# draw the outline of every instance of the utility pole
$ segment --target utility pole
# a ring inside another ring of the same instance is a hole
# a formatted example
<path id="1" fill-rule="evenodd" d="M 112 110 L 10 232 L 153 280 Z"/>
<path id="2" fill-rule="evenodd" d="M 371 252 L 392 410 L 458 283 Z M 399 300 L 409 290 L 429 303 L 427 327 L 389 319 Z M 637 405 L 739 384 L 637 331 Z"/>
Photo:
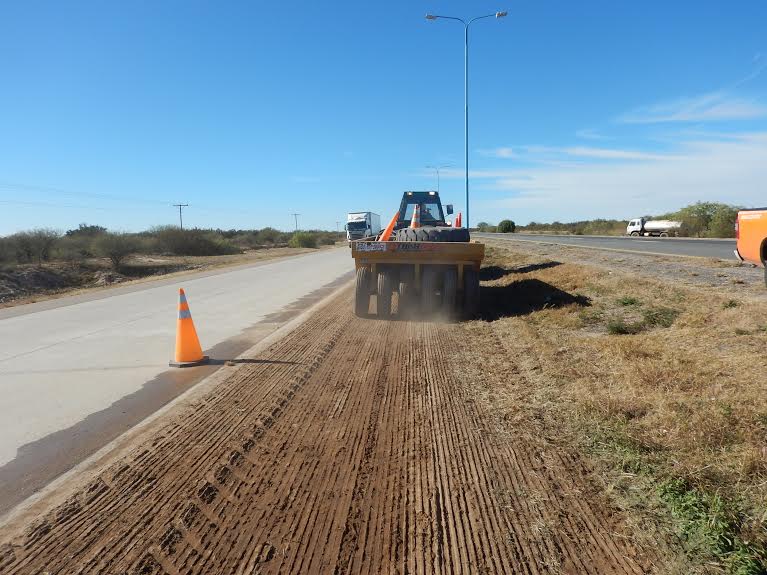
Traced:
<path id="1" fill-rule="evenodd" d="M 294 216 L 295 222 L 295 230 L 297 233 L 298 229 L 298 222 L 297 218 L 302 214 L 296 213 L 291 214 Z"/>
<path id="2" fill-rule="evenodd" d="M 336 227 L 337 233 L 339 232 L 339 228 L 340 222 L 338 221 L 336 221 Z"/>
<path id="3" fill-rule="evenodd" d="M 180 229 L 183 230 L 183 226 L 182 209 L 183 207 L 187 207 L 190 205 L 188 204 L 173 204 L 174 207 L 178 207 L 179 211 Z"/>

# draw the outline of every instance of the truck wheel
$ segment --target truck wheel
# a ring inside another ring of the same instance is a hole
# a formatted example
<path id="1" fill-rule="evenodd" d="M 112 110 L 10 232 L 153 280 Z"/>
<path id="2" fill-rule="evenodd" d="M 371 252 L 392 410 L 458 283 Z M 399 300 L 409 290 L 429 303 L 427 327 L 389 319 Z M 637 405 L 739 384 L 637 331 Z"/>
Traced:
<path id="1" fill-rule="evenodd" d="M 390 319 L 392 308 L 392 296 L 394 289 L 393 272 L 389 270 L 378 272 L 377 283 L 377 316 L 381 319 Z"/>
<path id="2" fill-rule="evenodd" d="M 635 231 L 634 231 L 629 235 L 636 237 L 640 235 L 639 232 Z"/>
<path id="3" fill-rule="evenodd" d="M 437 227 L 431 226 L 426 226 L 419 228 L 404 228 L 396 231 L 395 238 L 396 241 L 420 241 L 443 242 L 470 242 L 470 235 L 468 229 L 464 228 Z"/>
<path id="4" fill-rule="evenodd" d="M 427 316 L 431 315 L 438 309 L 438 299 L 437 292 L 439 276 L 438 270 L 436 266 L 427 266 L 422 270 L 421 291 L 421 306 L 423 313 Z"/>
<path id="5" fill-rule="evenodd" d="M 479 275 L 477 271 L 472 268 L 464 270 L 464 316 L 470 319 L 476 317 L 479 311 L 480 297 L 480 292 Z"/>
<path id="6" fill-rule="evenodd" d="M 356 272 L 355 301 L 355 316 L 364 317 L 368 314 L 370 297 L 370 288 L 371 272 L 370 268 L 364 267 L 359 267 Z"/>
<path id="7" fill-rule="evenodd" d="M 456 310 L 457 290 L 458 276 L 457 269 L 453 268 L 447 268 L 444 273 L 443 279 L 442 300 L 443 310 L 447 318 L 453 318 Z"/>
<path id="8" fill-rule="evenodd" d="M 399 317 L 405 317 L 409 315 L 412 309 L 415 292 L 415 270 L 410 265 L 400 270 L 398 297 L 398 307 L 397 312 Z"/>
<path id="9" fill-rule="evenodd" d="M 669 237 L 669 234 L 666 232 L 662 232 L 658 235 L 661 237 Z"/>

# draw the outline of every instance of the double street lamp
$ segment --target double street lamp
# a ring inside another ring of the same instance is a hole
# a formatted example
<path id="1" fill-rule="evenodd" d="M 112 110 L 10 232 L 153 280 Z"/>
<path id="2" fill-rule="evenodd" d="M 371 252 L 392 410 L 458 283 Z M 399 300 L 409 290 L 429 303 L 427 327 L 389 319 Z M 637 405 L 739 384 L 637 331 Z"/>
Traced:
<path id="1" fill-rule="evenodd" d="M 468 140 L 469 125 L 468 120 L 468 48 L 469 28 L 472 23 L 479 20 L 493 17 L 497 19 L 503 18 L 507 15 L 507 11 L 504 11 L 473 18 L 467 21 L 461 18 L 456 17 L 431 14 L 426 14 L 426 19 L 433 21 L 439 19 L 454 20 L 460 22 L 464 25 L 465 33 L 465 88 L 464 92 L 465 100 L 465 187 L 466 219 L 466 228 L 470 228 L 469 209 L 469 163 Z"/>

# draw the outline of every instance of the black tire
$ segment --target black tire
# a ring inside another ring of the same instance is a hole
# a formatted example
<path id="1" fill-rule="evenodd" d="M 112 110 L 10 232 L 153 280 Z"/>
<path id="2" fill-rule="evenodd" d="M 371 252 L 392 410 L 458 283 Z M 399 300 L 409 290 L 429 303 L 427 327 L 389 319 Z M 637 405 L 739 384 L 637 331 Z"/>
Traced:
<path id="1" fill-rule="evenodd" d="M 396 241 L 419 241 L 442 242 L 470 242 L 470 236 L 469 231 L 465 228 L 436 227 L 430 226 L 416 228 L 404 228 L 396 231 L 395 238 Z"/>
<path id="2" fill-rule="evenodd" d="M 464 271 L 464 316 L 469 319 L 474 318 L 478 315 L 480 304 L 480 292 L 479 275 L 477 271 L 472 268 L 466 268 Z"/>
<path id="3" fill-rule="evenodd" d="M 407 266 L 400 270 L 398 296 L 398 307 L 397 312 L 399 317 L 405 317 L 411 314 L 415 297 L 415 271 L 413 267 Z"/>
<path id="4" fill-rule="evenodd" d="M 437 292 L 439 277 L 439 269 L 435 266 L 427 266 L 422 269 L 421 290 L 421 308 L 424 315 L 429 316 L 435 313 L 439 306 L 439 302 Z"/>
<path id="5" fill-rule="evenodd" d="M 669 237 L 669 234 L 666 232 L 662 232 L 658 235 L 661 237 Z"/>
<path id="6" fill-rule="evenodd" d="M 453 318 L 455 314 L 458 288 L 458 276 L 457 269 L 453 268 L 447 268 L 444 272 L 443 278 L 442 299 L 442 303 L 443 311 L 448 319 Z"/>
<path id="7" fill-rule="evenodd" d="M 640 235 L 639 232 L 635 231 L 632 231 L 630 235 L 635 237 Z"/>
<path id="8" fill-rule="evenodd" d="M 394 289 L 394 276 L 393 272 L 388 270 L 378 272 L 377 283 L 377 316 L 381 319 L 390 319 L 392 310 L 392 297 Z"/>
<path id="9" fill-rule="evenodd" d="M 357 268 L 356 275 L 355 300 L 355 315 L 362 317 L 367 316 L 369 309 L 371 272 L 370 268 L 365 267 Z"/>

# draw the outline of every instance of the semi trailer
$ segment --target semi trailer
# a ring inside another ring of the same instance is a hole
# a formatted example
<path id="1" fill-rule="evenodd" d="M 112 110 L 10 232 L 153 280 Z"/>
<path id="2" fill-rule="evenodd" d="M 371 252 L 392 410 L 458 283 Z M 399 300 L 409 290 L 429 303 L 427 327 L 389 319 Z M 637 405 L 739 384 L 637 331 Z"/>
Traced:
<path id="1" fill-rule="evenodd" d="M 379 214 L 368 211 L 363 212 L 350 212 L 347 216 L 347 222 L 345 227 L 348 241 L 358 240 L 367 237 L 371 237 L 375 236 L 381 232 L 381 223 Z"/>

